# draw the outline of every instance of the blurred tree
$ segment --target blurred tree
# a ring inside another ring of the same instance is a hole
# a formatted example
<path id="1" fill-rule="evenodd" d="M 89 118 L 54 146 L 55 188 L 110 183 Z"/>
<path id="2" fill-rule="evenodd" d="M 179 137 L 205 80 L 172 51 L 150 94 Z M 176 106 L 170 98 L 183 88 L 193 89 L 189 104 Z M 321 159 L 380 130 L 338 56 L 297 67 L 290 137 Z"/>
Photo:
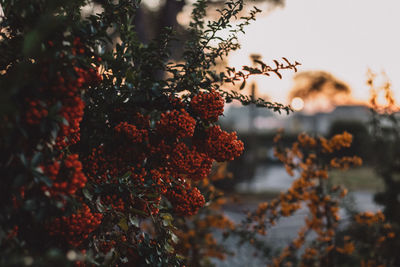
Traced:
<path id="1" fill-rule="evenodd" d="M 169 26 L 178 32 L 186 32 L 178 22 L 177 17 L 179 13 L 183 11 L 185 5 L 191 5 L 196 1 L 190 0 L 165 0 L 163 1 L 157 1 L 151 5 L 147 4 L 143 2 L 137 12 L 137 15 L 135 19 L 135 25 L 140 39 L 146 43 L 160 34 L 162 29 Z M 267 2 L 276 7 L 283 6 L 286 0 L 253 0 L 251 1 L 243 1 L 253 4 Z M 207 2 L 209 6 L 213 11 L 217 7 L 222 7 L 225 1 L 226 0 L 211 0 Z M 188 12 L 187 17 L 191 14 Z"/>
<path id="2" fill-rule="evenodd" d="M 348 103 L 350 99 L 350 87 L 344 82 L 338 79 L 328 72 L 322 71 L 303 71 L 294 76 L 294 85 L 290 94 L 290 99 L 297 97 L 301 98 L 306 103 L 305 107 L 313 111 L 316 110 L 321 110 L 332 109 L 335 105 Z"/>
<path id="3" fill-rule="evenodd" d="M 384 205 L 384 214 L 389 220 L 400 225 L 400 150 L 398 149 L 400 145 L 400 124 L 399 109 L 393 96 L 390 80 L 383 74 L 384 81 L 381 85 L 377 85 L 375 80 L 376 74 L 369 70 L 367 84 L 370 88 L 371 96 L 370 103 L 373 108 L 371 124 L 373 141 L 372 144 L 375 170 L 383 180 L 385 184 L 385 191 L 376 194 L 375 199 L 377 203 Z M 381 92 L 385 99 L 385 103 L 381 103 L 377 100 Z"/>
<path id="4" fill-rule="evenodd" d="M 388 219 L 397 223 L 400 223 L 400 153 L 399 149 L 400 143 L 400 135 L 399 118 L 394 114 L 381 114 L 375 113 L 373 123 L 373 141 L 374 160 L 376 171 L 382 178 L 385 184 L 385 191 L 376 194 L 375 199 L 378 203 L 385 206 L 384 211 Z"/>
<path id="5" fill-rule="evenodd" d="M 177 17 L 178 13 L 181 12 L 185 4 L 185 1 L 171 0 L 167 0 L 162 3 L 160 2 L 158 9 L 152 9 L 143 2 L 137 12 L 137 15 L 135 19 L 135 24 L 139 38 L 145 43 L 148 43 L 152 39 L 160 34 L 162 30 L 166 27 L 170 27 L 176 30 L 178 26 Z"/>

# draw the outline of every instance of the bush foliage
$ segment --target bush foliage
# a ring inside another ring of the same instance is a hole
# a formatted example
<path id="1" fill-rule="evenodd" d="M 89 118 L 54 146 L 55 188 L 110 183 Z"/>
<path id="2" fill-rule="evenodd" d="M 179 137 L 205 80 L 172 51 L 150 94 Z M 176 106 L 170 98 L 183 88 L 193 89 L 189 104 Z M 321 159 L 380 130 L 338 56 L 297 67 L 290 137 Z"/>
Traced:
<path id="1" fill-rule="evenodd" d="M 220 18 L 215 21 L 205 21 L 206 0 L 195 3 L 190 26 L 191 39 L 187 41 L 182 63 L 169 62 L 169 45 L 172 36 L 170 28 L 147 46 L 138 39 L 133 23 L 140 1 L 100 1 L 102 12 L 85 17 L 81 16 L 81 8 L 88 3 L 82 0 L 68 1 L 35 0 L 28 3 L 20 1 L 1 1 L 5 16 L 1 22 L 1 120 L 1 170 L 2 174 L 1 195 L 1 265 L 52 265 L 59 261 L 79 265 L 87 264 L 155 266 L 182 265 L 185 260 L 173 251 L 177 240 L 174 223 L 176 217 L 191 216 L 211 200 L 210 195 L 196 184 L 210 173 L 213 161 L 228 161 L 240 155 L 245 147 L 235 134 L 223 131 L 215 123 L 223 112 L 224 103 L 237 99 L 245 104 L 255 103 L 278 111 L 289 108 L 278 104 L 252 99 L 239 93 L 221 90 L 223 83 L 244 82 L 249 75 L 274 73 L 279 75 L 279 69 L 296 68 L 297 63 L 293 64 L 286 60 L 271 67 L 259 61 L 259 68 L 244 67 L 240 72 L 229 68 L 227 72 L 217 73 L 213 68 L 219 59 L 238 47 L 237 36 L 260 10 L 254 9 L 234 27 L 230 23 L 243 9 L 243 1 L 228 1 L 220 12 Z M 217 32 L 228 28 L 232 34 L 226 39 L 217 38 Z M 111 28 L 118 33 L 118 41 L 114 42 L 107 33 Z M 142 227 L 143 222 L 151 224 L 147 230 Z"/>

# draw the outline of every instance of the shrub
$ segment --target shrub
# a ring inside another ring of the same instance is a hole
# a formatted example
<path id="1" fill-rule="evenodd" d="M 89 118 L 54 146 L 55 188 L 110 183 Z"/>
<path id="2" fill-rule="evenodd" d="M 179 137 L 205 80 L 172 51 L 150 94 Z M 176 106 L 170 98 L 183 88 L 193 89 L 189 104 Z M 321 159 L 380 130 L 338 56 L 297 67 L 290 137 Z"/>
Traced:
<path id="1" fill-rule="evenodd" d="M 103 12 L 82 18 L 80 9 L 88 2 L 83 0 L 64 1 L 36 0 L 27 2 L 10 0 L 1 2 L 5 15 L 1 22 L 0 59 L 1 114 L 0 169 L 2 175 L 0 209 L 0 262 L 2 266 L 53 266 L 57 264 L 83 266 L 90 265 L 121 266 L 183 266 L 186 260 L 176 252 L 176 218 L 190 217 L 212 200 L 201 184 L 210 171 L 213 162 L 231 160 L 242 153 L 244 146 L 234 133 L 223 132 L 215 123 L 223 112 L 223 103 L 237 100 L 245 104 L 251 103 L 278 111 L 291 109 L 279 104 L 251 98 L 234 91 L 225 91 L 220 87 L 227 83 L 244 82 L 250 75 L 274 73 L 279 76 L 282 69 L 296 69 L 298 62 L 292 63 L 285 58 L 272 67 L 258 61 L 258 67 L 245 67 L 239 71 L 229 67 L 226 72 L 218 73 L 213 69 L 219 59 L 238 47 L 236 36 L 260 11 L 254 8 L 248 16 L 243 16 L 235 29 L 230 22 L 243 10 L 243 0 L 228 1 L 220 12 L 220 18 L 213 22 L 205 22 L 206 1 L 198 1 L 195 5 L 190 26 L 191 38 L 187 43 L 181 64 L 168 62 L 172 29 L 166 29 L 157 39 L 146 45 L 139 41 L 133 24 L 139 1 L 99 1 Z M 108 33 L 110 27 L 118 32 L 119 41 L 113 43 Z M 217 32 L 229 28 L 232 34 L 226 39 L 218 38 Z M 210 44 L 217 40 L 217 47 Z"/>

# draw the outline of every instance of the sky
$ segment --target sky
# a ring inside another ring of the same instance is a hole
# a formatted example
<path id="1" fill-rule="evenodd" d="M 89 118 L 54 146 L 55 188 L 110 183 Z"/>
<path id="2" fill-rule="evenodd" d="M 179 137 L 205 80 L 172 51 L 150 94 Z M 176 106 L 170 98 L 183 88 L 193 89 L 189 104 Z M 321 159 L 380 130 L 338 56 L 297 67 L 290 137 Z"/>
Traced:
<path id="1" fill-rule="evenodd" d="M 285 7 L 276 9 L 266 15 L 260 14 L 255 22 L 248 27 L 245 35 L 240 38 L 242 49 L 232 53 L 227 64 L 239 68 L 244 64 L 251 65 L 249 55 L 253 53 L 260 54 L 265 62 L 270 62 L 274 59 L 285 57 L 291 60 L 301 62 L 300 71 L 317 70 L 327 71 L 348 84 L 352 89 L 352 97 L 358 101 L 368 101 L 369 91 L 366 82 L 368 68 L 377 73 L 385 71 L 392 83 L 392 87 L 396 99 L 400 102 L 400 36 L 399 32 L 400 22 L 400 0 L 287 0 Z M 281 81 L 276 76 L 256 78 L 260 95 L 268 95 L 271 100 L 289 104 L 288 95 L 293 83 L 294 72 L 285 70 Z"/>

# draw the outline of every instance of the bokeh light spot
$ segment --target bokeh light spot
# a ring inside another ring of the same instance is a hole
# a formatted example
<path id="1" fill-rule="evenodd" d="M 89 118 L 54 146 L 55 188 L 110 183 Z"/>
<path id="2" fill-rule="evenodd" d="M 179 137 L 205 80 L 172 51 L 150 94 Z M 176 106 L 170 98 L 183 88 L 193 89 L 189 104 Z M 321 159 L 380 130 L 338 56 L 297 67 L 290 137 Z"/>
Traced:
<path id="1" fill-rule="evenodd" d="M 303 99 L 299 97 L 294 97 L 296 98 L 293 98 L 291 102 L 291 106 L 295 111 L 299 111 L 303 109 L 304 107 L 304 103 Z"/>

